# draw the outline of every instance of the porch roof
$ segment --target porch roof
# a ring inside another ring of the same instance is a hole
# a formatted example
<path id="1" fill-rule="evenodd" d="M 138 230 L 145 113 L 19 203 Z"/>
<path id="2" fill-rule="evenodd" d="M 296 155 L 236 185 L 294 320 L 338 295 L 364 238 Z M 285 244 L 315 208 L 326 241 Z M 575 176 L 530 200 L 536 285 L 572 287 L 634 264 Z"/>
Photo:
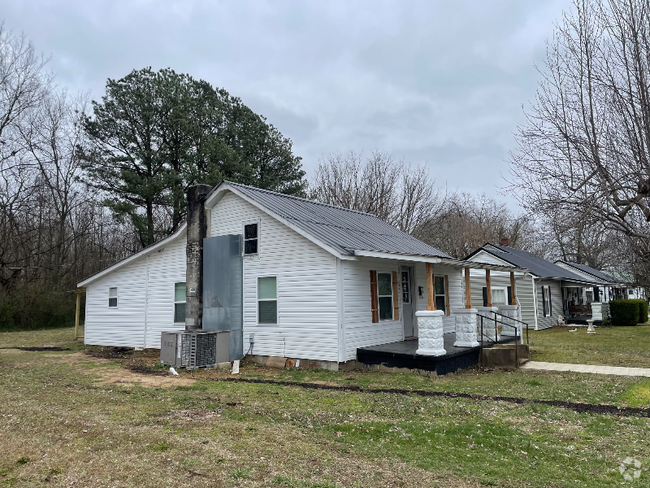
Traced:
<path id="1" fill-rule="evenodd" d="M 512 266 L 508 266 L 462 260 L 449 257 L 445 258 L 441 257 L 435 257 L 423 255 L 405 254 L 376 251 L 355 250 L 354 255 L 360 257 L 369 257 L 414 262 L 418 262 L 436 264 L 442 264 L 462 269 L 466 268 L 510 272 L 529 273 L 529 269 Z"/>

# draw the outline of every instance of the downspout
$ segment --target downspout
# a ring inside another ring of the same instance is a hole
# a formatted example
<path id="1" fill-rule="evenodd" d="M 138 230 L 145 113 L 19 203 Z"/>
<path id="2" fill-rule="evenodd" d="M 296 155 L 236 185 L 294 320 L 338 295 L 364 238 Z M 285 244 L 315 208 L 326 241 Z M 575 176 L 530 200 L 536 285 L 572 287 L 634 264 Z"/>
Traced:
<path id="1" fill-rule="evenodd" d="M 202 298 L 203 270 L 203 241 L 206 236 L 207 228 L 205 205 L 205 200 L 212 187 L 208 185 L 200 184 L 189 187 L 187 191 L 187 225 L 186 270 L 186 307 L 185 328 L 189 331 L 202 329 L 202 311 L 203 307 Z"/>

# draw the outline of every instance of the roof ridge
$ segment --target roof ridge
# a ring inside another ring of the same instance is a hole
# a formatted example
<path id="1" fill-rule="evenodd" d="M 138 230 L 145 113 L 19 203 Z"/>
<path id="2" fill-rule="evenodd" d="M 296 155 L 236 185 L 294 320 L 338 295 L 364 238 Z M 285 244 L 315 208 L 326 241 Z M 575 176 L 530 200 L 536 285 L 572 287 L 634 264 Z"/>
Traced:
<path id="1" fill-rule="evenodd" d="M 257 187 L 234 182 L 227 180 L 223 180 L 224 183 L 247 188 L 254 190 L 284 197 L 317 205 L 333 208 L 367 216 L 377 219 L 389 225 L 389 224 L 375 215 L 368 213 L 340 206 L 325 203 L 315 200 L 295 196 Z"/>

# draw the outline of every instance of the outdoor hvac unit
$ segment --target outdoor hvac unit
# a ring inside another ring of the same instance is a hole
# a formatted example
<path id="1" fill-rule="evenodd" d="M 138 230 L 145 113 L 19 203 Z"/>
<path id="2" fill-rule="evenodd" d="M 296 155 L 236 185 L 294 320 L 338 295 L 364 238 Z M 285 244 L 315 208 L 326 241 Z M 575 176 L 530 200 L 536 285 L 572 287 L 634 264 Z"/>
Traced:
<path id="1" fill-rule="evenodd" d="M 200 331 L 162 332 L 161 343 L 161 364 L 180 368 L 193 369 L 212 366 L 216 364 L 229 361 L 230 331 Z"/>

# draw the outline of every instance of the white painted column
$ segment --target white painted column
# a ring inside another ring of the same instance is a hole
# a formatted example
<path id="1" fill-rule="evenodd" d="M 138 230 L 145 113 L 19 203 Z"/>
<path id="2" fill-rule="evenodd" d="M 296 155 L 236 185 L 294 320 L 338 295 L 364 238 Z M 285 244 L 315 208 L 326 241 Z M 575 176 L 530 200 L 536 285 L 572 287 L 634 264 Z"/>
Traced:
<path id="1" fill-rule="evenodd" d="M 444 347 L 443 330 L 443 318 L 444 312 L 440 310 L 428 310 L 426 311 L 417 311 L 415 315 L 418 329 L 418 348 L 416 352 L 417 355 L 434 356 L 442 356 L 447 353 Z"/>
<path id="2" fill-rule="evenodd" d="M 454 344 L 455 347 L 476 347 L 480 345 L 477 339 L 477 314 L 478 312 L 476 308 L 464 308 L 462 309 L 454 309 L 451 314 L 455 316 L 456 328 L 456 340 Z"/>
<path id="3" fill-rule="evenodd" d="M 602 321 L 603 319 L 602 306 L 602 302 L 592 302 L 591 304 L 592 318 L 595 321 Z"/>
<path id="4" fill-rule="evenodd" d="M 498 310 L 498 307 L 476 307 L 477 312 L 478 312 L 476 325 L 480 335 L 481 316 L 480 318 L 479 314 L 486 318 L 483 319 L 483 328 L 484 338 L 496 342 L 498 339 L 498 331 L 495 331 L 495 314 Z M 478 337 L 479 342 L 480 341 L 481 337 Z"/>

